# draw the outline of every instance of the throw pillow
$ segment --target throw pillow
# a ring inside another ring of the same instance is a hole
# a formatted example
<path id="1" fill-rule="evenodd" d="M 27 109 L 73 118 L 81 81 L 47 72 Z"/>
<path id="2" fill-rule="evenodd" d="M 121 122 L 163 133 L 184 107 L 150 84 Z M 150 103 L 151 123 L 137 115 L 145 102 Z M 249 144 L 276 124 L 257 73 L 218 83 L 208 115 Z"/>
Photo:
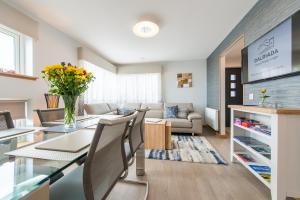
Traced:
<path id="1" fill-rule="evenodd" d="M 178 112 L 177 118 L 178 116 L 178 118 L 187 119 L 188 117 L 189 112 L 188 108 L 180 108 Z"/>
<path id="2" fill-rule="evenodd" d="M 175 106 L 165 107 L 164 118 L 177 118 L 178 111 L 178 107 L 177 105 Z"/>
<path id="3" fill-rule="evenodd" d="M 134 113 L 134 110 L 127 108 L 117 108 L 117 115 L 122 115 L 126 116 L 131 114 Z"/>

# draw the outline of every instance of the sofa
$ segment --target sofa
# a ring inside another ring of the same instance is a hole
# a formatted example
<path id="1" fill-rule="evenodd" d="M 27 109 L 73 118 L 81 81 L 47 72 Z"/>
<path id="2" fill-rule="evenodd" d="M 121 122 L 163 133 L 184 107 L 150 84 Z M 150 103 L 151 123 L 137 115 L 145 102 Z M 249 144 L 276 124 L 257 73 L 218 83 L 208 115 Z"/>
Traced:
<path id="1" fill-rule="evenodd" d="M 146 113 L 146 118 L 151 118 L 166 119 L 171 122 L 172 126 L 172 132 L 182 133 L 201 134 L 202 132 L 203 118 L 199 113 L 195 112 L 192 103 L 153 103 L 149 104 L 135 103 L 127 103 L 120 105 L 115 104 L 111 103 L 99 103 L 95 104 L 85 104 L 84 109 L 86 113 L 91 115 L 112 114 L 117 114 L 117 108 L 137 109 L 144 108 L 148 107 L 151 110 Z M 178 105 L 178 110 L 179 112 L 183 110 L 188 111 L 188 115 L 185 117 L 168 118 L 164 118 L 164 112 L 166 107 L 174 106 Z"/>

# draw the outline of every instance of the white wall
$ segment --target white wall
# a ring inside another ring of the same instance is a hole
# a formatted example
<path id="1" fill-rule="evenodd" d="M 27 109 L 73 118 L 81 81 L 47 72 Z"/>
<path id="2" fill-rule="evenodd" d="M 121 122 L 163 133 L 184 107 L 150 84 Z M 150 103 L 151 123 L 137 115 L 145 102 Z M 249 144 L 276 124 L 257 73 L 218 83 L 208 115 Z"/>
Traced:
<path id="1" fill-rule="evenodd" d="M 39 38 L 36 42 L 35 49 L 35 56 L 34 75 L 40 77 L 39 79 L 35 81 L 4 77 L 0 76 L 0 98 L 27 98 L 31 99 L 32 108 L 28 109 L 46 108 L 46 103 L 43 95 L 48 91 L 48 86 L 46 82 L 41 78 L 41 72 L 44 66 L 59 63 L 63 61 L 70 62 L 73 64 L 78 64 L 77 53 L 77 48 L 80 44 L 69 37 L 46 24 L 40 21 L 39 26 Z"/>
<path id="2" fill-rule="evenodd" d="M 142 63 L 140 64 L 136 64 L 124 65 L 120 65 L 118 68 L 117 72 L 120 74 L 128 74 L 145 73 L 161 73 L 162 71 L 162 64 L 160 63 Z"/>
<path id="3" fill-rule="evenodd" d="M 127 65 L 120 65 L 118 68 L 118 73 L 145 73 L 162 72 L 162 101 L 179 103 L 181 102 L 186 103 L 190 102 L 194 104 L 195 110 L 201 112 L 204 117 L 204 112 L 206 105 L 206 60 L 194 60 L 192 61 L 179 61 L 175 62 L 155 63 L 146 63 Z M 193 88 L 177 88 L 177 73 L 192 73 L 193 79 Z"/>
<path id="4" fill-rule="evenodd" d="M 190 102 L 194 104 L 194 109 L 199 112 L 201 112 L 204 117 L 204 112 L 206 105 L 206 89 L 207 91 L 206 82 L 206 60 L 195 60 L 193 61 L 186 61 L 170 62 L 163 64 L 162 85 L 163 101 L 168 102 L 177 102 L 175 103 L 186 102 L 186 103 Z M 193 83 L 193 88 L 177 88 L 177 73 L 192 73 Z"/>

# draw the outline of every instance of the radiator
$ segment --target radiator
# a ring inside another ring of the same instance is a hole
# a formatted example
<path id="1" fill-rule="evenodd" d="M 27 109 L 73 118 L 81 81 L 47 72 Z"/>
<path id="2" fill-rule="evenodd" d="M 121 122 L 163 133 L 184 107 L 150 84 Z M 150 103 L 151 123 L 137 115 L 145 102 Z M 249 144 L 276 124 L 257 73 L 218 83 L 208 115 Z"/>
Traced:
<path id="1" fill-rule="evenodd" d="M 205 118 L 206 124 L 212 128 L 217 131 L 219 131 L 219 110 L 218 110 L 211 108 L 206 107 L 205 110 Z"/>

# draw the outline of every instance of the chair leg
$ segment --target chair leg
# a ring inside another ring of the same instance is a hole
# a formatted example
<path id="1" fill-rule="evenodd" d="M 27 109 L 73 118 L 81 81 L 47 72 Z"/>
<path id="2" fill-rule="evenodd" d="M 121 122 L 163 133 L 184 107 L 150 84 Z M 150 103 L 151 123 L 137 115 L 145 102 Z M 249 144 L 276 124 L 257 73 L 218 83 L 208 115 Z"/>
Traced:
<path id="1" fill-rule="evenodd" d="M 120 177 L 120 180 L 124 180 L 128 175 L 128 169 L 126 169 Z"/>
<path id="2" fill-rule="evenodd" d="M 128 166 L 130 166 L 134 163 L 135 159 L 135 156 L 133 156 L 128 163 Z"/>
<path id="3" fill-rule="evenodd" d="M 146 189 L 145 195 L 144 196 L 144 200 L 147 200 L 148 197 L 149 185 L 148 181 L 130 180 L 132 179 L 124 179 L 119 181 L 121 181 L 121 182 L 140 185 L 145 185 Z"/>

